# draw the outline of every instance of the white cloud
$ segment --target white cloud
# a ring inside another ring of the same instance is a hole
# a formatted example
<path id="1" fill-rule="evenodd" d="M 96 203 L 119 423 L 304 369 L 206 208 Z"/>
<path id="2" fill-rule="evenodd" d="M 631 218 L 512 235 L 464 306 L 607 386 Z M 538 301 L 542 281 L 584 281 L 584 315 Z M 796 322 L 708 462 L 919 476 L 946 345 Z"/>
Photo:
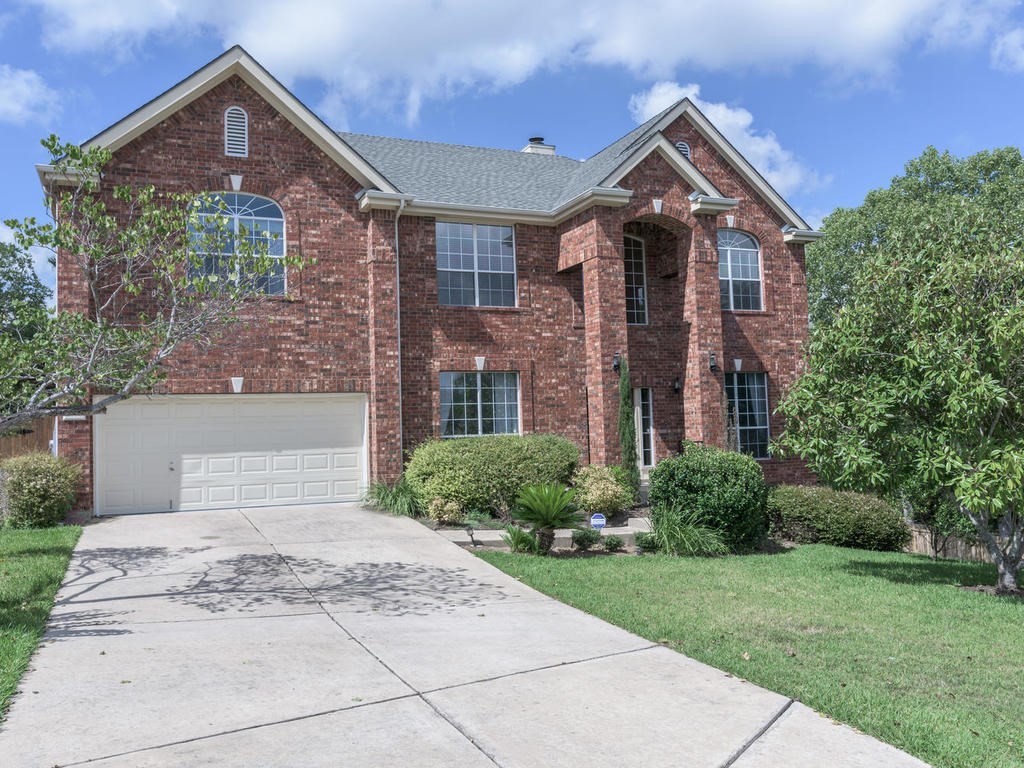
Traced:
<path id="1" fill-rule="evenodd" d="M 629 102 L 629 110 L 635 121 L 642 123 L 683 98 L 689 98 L 743 155 L 772 185 L 779 193 L 785 196 L 797 191 L 805 192 L 828 183 L 829 179 L 820 175 L 806 166 L 789 150 L 783 147 L 773 132 L 755 129 L 753 113 L 741 107 L 732 107 L 724 103 L 706 101 L 700 97 L 700 86 L 696 84 L 681 85 L 670 81 L 660 81 L 646 91 L 633 95 Z"/>
<path id="2" fill-rule="evenodd" d="M 1007 19 L 1014 0 L 792 0 L 736 0 L 725 13 L 720 0 L 648 0 L 639 13 L 636 5 L 615 0 L 548 0 L 540 18 L 522 3 L 509 0 L 451 0 L 367 3 L 362 0 L 158 0 L 128 4 L 118 0 L 26 0 L 40 9 L 46 45 L 63 50 L 102 51 L 107 55 L 130 56 L 152 39 L 213 33 L 225 46 L 240 43 L 284 81 L 310 77 L 324 82 L 331 113 L 344 115 L 351 103 L 401 109 L 413 120 L 423 100 L 442 98 L 469 88 L 495 89 L 517 84 L 545 69 L 581 63 L 623 67 L 642 77 L 668 79 L 682 66 L 712 71 L 817 66 L 831 75 L 883 79 L 906 50 L 918 45 L 933 48 L 982 44 Z"/>
<path id="3" fill-rule="evenodd" d="M 32 121 L 44 122 L 54 116 L 58 109 L 58 94 L 48 86 L 39 74 L 31 70 L 16 69 L 0 63 L 0 122 L 20 124 Z"/>
<path id="4" fill-rule="evenodd" d="M 993 44 L 991 50 L 991 61 L 994 68 L 1009 72 L 1024 72 L 1024 28 L 1016 28 L 998 37 Z"/>

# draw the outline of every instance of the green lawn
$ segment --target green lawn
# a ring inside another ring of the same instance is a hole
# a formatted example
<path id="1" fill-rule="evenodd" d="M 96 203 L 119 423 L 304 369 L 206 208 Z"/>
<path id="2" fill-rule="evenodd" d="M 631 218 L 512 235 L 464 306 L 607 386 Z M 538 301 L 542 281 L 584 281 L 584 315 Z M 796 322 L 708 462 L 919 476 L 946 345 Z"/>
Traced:
<path id="1" fill-rule="evenodd" d="M 984 564 L 932 561 L 926 557 L 809 545 L 782 554 L 703 559 L 658 556 L 561 559 L 484 552 L 481 557 L 542 592 L 687 655 L 788 696 L 943 768 L 1005 768 L 1024 765 L 1024 601 L 965 591 L 952 585 L 995 584 L 995 568 Z"/>
<path id="2" fill-rule="evenodd" d="M 31 530 L 0 529 L 0 717 L 5 712 L 8 702 L 38 643 L 53 602 L 54 595 L 65 573 L 71 552 L 81 533 L 81 528 L 69 526 L 58 528 Z"/>

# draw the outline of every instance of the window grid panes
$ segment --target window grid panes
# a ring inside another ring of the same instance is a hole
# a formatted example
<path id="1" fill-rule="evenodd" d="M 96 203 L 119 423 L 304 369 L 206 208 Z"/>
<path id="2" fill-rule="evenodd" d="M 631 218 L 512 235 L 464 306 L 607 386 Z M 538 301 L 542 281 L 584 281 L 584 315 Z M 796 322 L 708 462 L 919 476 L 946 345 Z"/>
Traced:
<path id="1" fill-rule="evenodd" d="M 730 427 L 735 430 L 740 451 L 759 459 L 769 458 L 769 437 L 767 373 L 726 373 L 725 383 L 729 407 Z"/>
<path id="2" fill-rule="evenodd" d="M 758 311 L 762 309 L 760 264 L 760 250 L 757 241 L 747 234 L 734 230 L 720 229 L 718 234 L 719 273 L 720 277 L 721 308 L 725 310 L 754 310 Z"/>
<path id="3" fill-rule="evenodd" d="M 637 390 L 638 395 L 637 400 L 639 407 L 639 417 L 638 422 L 640 442 L 640 459 L 643 467 L 653 467 L 653 415 L 652 392 L 651 388 L 641 388 Z"/>
<path id="4" fill-rule="evenodd" d="M 442 437 L 456 437 L 498 434 L 517 434 L 519 430 L 519 391 L 518 372 L 442 372 L 440 376 L 441 430 Z"/>
<path id="5" fill-rule="evenodd" d="M 436 222 L 437 277 L 439 304 L 454 306 L 491 306 L 516 307 L 516 276 L 514 235 L 512 226 L 466 224 L 447 222 Z"/>
<path id="6" fill-rule="evenodd" d="M 646 279 L 644 242 L 638 238 L 626 236 L 624 242 L 626 301 L 627 323 L 639 325 L 647 324 Z"/>
<path id="7" fill-rule="evenodd" d="M 213 196 L 199 212 L 198 218 L 202 231 L 195 234 L 198 247 L 209 247 L 215 239 L 221 245 L 215 252 L 204 252 L 201 274 L 231 278 L 228 273 L 237 242 L 242 241 L 248 243 L 253 253 L 283 260 L 285 253 L 285 229 L 283 213 L 280 207 L 271 200 L 251 195 L 225 192 Z M 265 273 L 251 276 L 256 290 L 271 295 L 283 295 L 286 290 L 286 279 L 283 261 L 278 261 Z M 218 223 L 226 219 L 226 226 L 221 230 Z"/>

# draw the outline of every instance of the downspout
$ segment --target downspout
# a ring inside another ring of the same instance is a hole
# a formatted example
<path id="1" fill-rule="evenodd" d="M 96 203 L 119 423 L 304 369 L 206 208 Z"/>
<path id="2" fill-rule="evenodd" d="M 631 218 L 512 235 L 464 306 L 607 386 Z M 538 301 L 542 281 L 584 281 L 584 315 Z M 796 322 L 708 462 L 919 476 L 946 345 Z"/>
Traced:
<path id="1" fill-rule="evenodd" d="M 406 200 L 402 198 L 396 211 L 394 223 L 394 247 L 396 267 L 396 315 L 397 349 L 398 403 L 398 430 L 400 453 L 400 467 L 404 467 L 404 435 L 403 402 L 402 353 L 401 293 L 400 278 L 401 280 L 400 259 L 399 228 L 399 220 L 406 205 Z"/>

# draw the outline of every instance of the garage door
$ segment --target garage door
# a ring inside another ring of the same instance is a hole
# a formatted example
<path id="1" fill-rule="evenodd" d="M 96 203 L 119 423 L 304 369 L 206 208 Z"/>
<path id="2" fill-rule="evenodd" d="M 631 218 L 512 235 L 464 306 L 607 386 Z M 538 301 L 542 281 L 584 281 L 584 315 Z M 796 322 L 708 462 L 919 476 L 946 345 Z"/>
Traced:
<path id="1" fill-rule="evenodd" d="M 358 500 L 366 485 L 366 400 L 364 395 L 193 395 L 185 396 L 134 397 L 114 405 L 94 418 L 96 512 L 101 515 L 146 512 L 332 502 Z"/>

